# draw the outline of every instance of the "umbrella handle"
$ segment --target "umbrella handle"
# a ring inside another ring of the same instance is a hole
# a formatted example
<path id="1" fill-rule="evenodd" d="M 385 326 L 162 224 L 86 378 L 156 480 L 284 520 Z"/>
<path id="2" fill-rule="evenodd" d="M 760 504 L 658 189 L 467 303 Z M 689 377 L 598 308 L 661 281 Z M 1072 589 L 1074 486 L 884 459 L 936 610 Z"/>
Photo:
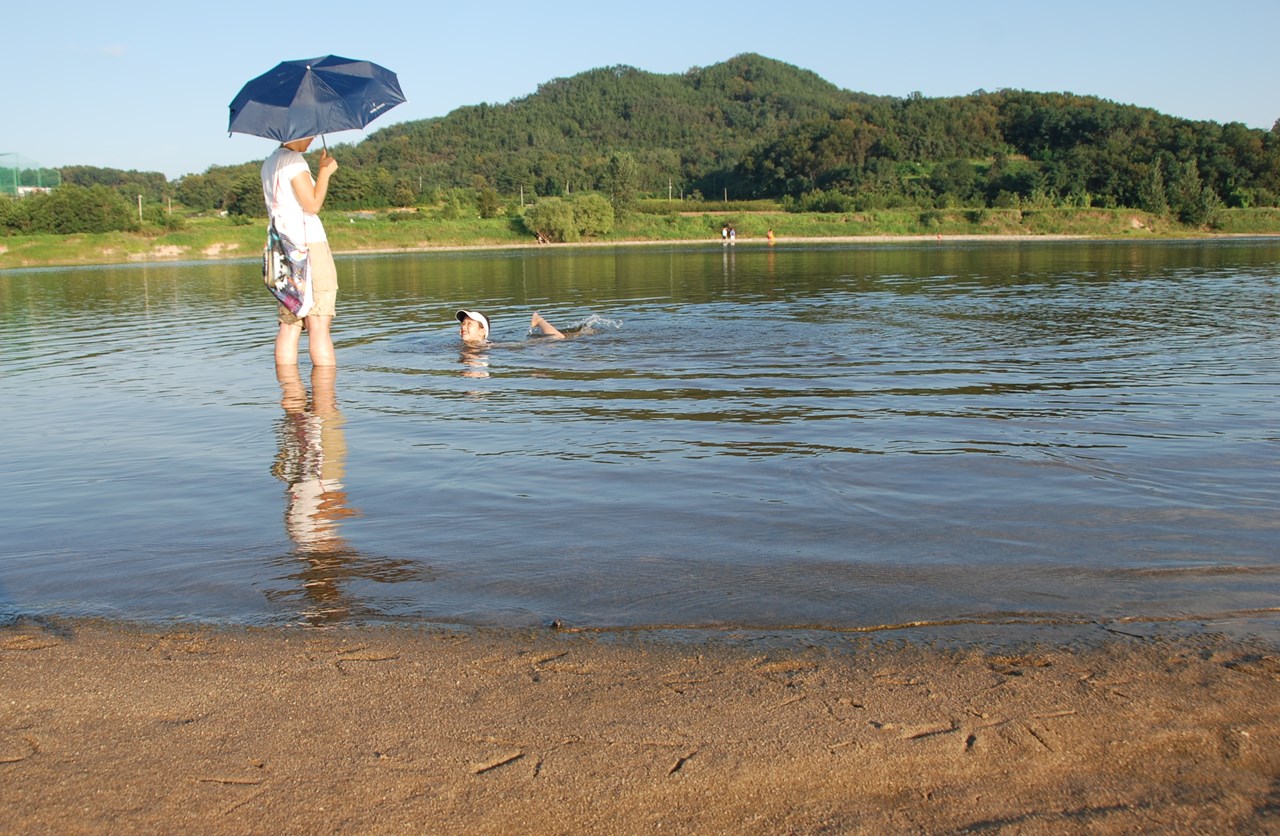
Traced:
<path id="1" fill-rule="evenodd" d="M 328 153 L 327 148 L 327 144 L 325 138 L 323 134 L 321 134 L 320 137 L 322 141 L 322 147 L 326 155 Z"/>

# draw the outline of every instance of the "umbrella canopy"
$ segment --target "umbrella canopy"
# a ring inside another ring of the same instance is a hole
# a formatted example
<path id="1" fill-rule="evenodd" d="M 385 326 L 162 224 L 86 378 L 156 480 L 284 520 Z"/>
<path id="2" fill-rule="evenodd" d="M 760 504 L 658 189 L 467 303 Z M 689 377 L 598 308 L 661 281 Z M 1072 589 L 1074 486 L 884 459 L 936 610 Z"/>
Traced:
<path id="1" fill-rule="evenodd" d="M 264 137 L 282 142 L 344 130 L 362 128 L 379 115 L 405 100 L 395 74 L 377 64 L 330 55 L 317 58 L 284 61 L 271 70 L 245 84 L 230 105 L 229 131 Z"/>

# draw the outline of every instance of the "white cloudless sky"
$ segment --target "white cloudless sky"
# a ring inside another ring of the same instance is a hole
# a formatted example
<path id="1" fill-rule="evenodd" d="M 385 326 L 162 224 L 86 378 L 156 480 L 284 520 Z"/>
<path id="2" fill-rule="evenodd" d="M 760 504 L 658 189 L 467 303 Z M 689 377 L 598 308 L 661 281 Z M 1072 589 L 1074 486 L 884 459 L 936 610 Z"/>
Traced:
<path id="1" fill-rule="evenodd" d="M 229 103 L 244 82 L 284 60 L 334 54 L 377 62 L 396 72 L 408 101 L 371 124 L 366 132 L 400 122 L 442 116 L 459 106 L 507 101 L 533 93 L 542 82 L 620 63 L 659 74 L 681 73 L 750 51 L 812 71 L 840 88 L 877 95 L 948 96 L 1004 88 L 1094 95 L 1180 117 L 1270 129 L 1280 115 L 1280 3 L 1274 0 L 1017 2 L 1006 0 L 961 2 L 829 0 L 601 3 L 581 0 L 452 2 L 298 2 L 88 2 L 13 0 L 0 15 L 0 151 L 49 167 L 84 165 L 163 172 L 169 178 L 262 158 L 272 150 L 270 141 L 226 132 Z M 359 142 L 362 132 L 333 134 L 332 142 Z"/>

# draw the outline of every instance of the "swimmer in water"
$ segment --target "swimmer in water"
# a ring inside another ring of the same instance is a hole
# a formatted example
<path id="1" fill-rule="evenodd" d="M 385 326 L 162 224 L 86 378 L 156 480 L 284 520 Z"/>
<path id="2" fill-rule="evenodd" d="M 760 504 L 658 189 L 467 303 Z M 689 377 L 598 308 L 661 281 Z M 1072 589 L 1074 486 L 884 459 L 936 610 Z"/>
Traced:
<path id="1" fill-rule="evenodd" d="M 460 324 L 459 333 L 463 342 L 473 345 L 481 344 L 488 340 L 490 324 L 486 315 L 477 311 L 457 310 L 456 317 Z"/>
<path id="2" fill-rule="evenodd" d="M 488 317 L 481 312 L 468 310 L 457 310 L 456 317 L 460 323 L 459 334 L 463 342 L 469 345 L 481 345 L 489 339 L 490 325 Z M 533 312 L 530 322 L 530 332 L 558 340 L 565 339 L 569 336 L 550 323 L 537 312 Z"/>

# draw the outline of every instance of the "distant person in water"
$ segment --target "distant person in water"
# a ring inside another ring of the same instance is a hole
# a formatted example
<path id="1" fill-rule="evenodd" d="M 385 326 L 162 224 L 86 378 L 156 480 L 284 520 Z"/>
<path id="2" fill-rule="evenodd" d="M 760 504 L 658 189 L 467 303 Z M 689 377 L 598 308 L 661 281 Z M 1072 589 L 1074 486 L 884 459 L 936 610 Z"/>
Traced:
<path id="1" fill-rule="evenodd" d="M 463 342 L 474 346 L 487 342 L 490 334 L 490 322 L 486 315 L 478 311 L 458 310 L 455 315 L 460 323 L 459 334 Z M 560 331 L 537 312 L 533 312 L 530 322 L 530 332 L 557 340 L 565 339 L 573 335 Z"/>

